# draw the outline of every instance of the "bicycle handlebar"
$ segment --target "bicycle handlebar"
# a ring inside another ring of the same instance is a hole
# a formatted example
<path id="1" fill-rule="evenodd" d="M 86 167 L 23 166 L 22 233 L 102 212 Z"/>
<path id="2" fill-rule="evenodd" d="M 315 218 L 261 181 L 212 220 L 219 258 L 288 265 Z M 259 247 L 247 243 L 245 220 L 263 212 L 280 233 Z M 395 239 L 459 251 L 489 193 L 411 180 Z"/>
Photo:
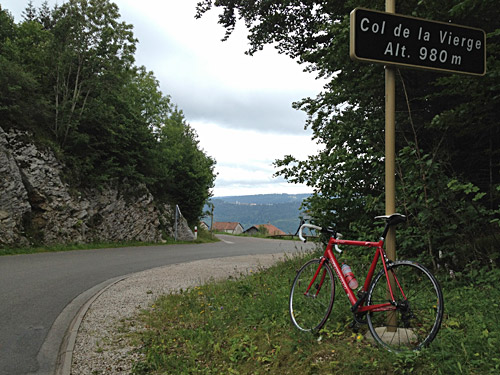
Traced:
<path id="1" fill-rule="evenodd" d="M 307 242 L 307 240 L 302 234 L 303 228 L 308 228 L 317 230 L 321 232 L 323 232 L 323 228 L 312 224 L 310 224 L 305 223 L 301 225 L 298 231 L 299 238 L 305 243 Z M 335 244 L 335 250 L 340 253 L 342 253 L 342 250 L 337 246 L 339 245 Z M 341 236 L 340 234 L 337 235 Z"/>
<path id="2" fill-rule="evenodd" d="M 310 224 L 305 223 L 300 226 L 298 236 L 299 234 L 299 238 L 305 243 L 307 240 L 308 239 L 304 238 L 302 234 L 303 228 L 307 228 L 314 229 L 320 231 L 322 231 L 322 227 L 321 227 L 311 224 Z"/>

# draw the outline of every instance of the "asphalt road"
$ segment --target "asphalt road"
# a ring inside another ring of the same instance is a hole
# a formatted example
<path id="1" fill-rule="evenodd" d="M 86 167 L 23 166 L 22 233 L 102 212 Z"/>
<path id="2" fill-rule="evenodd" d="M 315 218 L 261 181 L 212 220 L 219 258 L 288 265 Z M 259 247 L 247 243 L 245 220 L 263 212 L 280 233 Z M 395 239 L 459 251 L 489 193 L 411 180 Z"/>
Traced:
<path id="1" fill-rule="evenodd" d="M 298 242 L 260 239 L 243 237 L 220 236 L 221 242 L 206 244 L 178 245 L 89 250 L 9 256 L 0 257 L 0 375 L 34 374 L 41 375 L 50 375 L 54 373 L 58 352 L 65 333 L 71 321 L 81 307 L 92 295 L 118 278 L 125 275 L 164 265 L 176 264 L 195 260 L 254 254 L 293 253 L 311 247 Z"/>

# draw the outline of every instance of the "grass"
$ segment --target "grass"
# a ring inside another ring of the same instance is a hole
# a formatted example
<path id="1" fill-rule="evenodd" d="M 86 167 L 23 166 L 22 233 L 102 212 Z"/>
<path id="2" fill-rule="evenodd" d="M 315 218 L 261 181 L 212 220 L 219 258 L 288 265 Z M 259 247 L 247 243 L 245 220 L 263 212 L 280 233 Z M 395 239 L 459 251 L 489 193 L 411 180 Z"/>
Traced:
<path id="1" fill-rule="evenodd" d="M 9 247 L 0 248 L 0 256 L 7 255 L 30 254 L 48 252 L 56 252 L 76 250 L 83 250 L 126 247 L 149 246 L 156 246 L 186 244 L 215 242 L 218 241 L 212 234 L 207 231 L 199 229 L 197 241 L 176 241 L 172 238 L 168 238 L 162 243 L 151 243 L 134 241 L 122 242 L 104 242 L 86 243 L 60 244 L 44 246 Z"/>
<path id="2" fill-rule="evenodd" d="M 162 297 L 148 310 L 139 316 L 145 329 L 136 334 L 135 340 L 144 360 L 135 363 L 133 374 L 149 374 L 357 374 L 366 371 L 376 374 L 496 374 L 500 372 L 500 354 L 499 309 L 500 291 L 497 284 L 500 274 L 500 270 L 494 270 L 480 279 L 471 280 L 469 275 L 459 275 L 452 279 L 445 275 L 438 275 L 444 292 L 445 314 L 441 329 L 431 346 L 415 354 L 395 355 L 367 341 L 364 328 L 356 335 L 347 327 L 352 320 L 347 300 L 338 283 L 336 299 L 332 313 L 324 329 L 317 335 L 301 333 L 292 326 L 288 314 L 288 292 L 296 271 L 311 255 L 304 254 L 287 260 L 267 270 L 255 270 L 240 278 L 208 284 Z M 346 258 L 356 272 L 363 273 L 355 259 Z"/>

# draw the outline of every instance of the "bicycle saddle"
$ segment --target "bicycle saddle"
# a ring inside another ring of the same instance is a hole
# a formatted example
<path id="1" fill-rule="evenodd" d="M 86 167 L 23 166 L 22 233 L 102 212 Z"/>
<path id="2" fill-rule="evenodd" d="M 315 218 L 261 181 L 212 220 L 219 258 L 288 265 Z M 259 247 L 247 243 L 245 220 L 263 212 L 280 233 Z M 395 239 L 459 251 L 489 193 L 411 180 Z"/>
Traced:
<path id="1" fill-rule="evenodd" d="M 406 221 L 406 216 L 398 213 L 395 213 L 391 215 L 384 215 L 375 217 L 375 219 L 381 219 L 385 220 L 388 226 L 390 226 L 398 224 Z"/>

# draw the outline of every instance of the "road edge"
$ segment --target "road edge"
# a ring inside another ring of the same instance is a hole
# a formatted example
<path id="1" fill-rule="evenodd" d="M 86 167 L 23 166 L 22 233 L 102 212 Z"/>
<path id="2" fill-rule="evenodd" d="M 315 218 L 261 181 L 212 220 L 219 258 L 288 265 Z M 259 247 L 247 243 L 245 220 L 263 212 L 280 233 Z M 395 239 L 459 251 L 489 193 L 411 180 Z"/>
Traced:
<path id="1" fill-rule="evenodd" d="M 97 298 L 108 289 L 131 276 L 126 274 L 126 276 L 122 276 L 106 281 L 104 286 L 91 296 L 79 310 L 72 320 L 64 336 L 60 346 L 54 374 L 57 375 L 70 375 L 71 371 L 73 353 L 79 328 L 88 310 Z"/>
<path id="2" fill-rule="evenodd" d="M 123 275 L 106 280 L 96 285 L 80 294 L 69 303 L 66 306 L 58 316 L 52 325 L 37 355 L 37 361 L 39 366 L 37 371 L 27 375 L 69 375 L 71 369 L 72 353 L 75 343 L 78 328 L 85 315 L 92 303 L 101 294 L 111 286 L 129 277 L 131 275 Z"/>

